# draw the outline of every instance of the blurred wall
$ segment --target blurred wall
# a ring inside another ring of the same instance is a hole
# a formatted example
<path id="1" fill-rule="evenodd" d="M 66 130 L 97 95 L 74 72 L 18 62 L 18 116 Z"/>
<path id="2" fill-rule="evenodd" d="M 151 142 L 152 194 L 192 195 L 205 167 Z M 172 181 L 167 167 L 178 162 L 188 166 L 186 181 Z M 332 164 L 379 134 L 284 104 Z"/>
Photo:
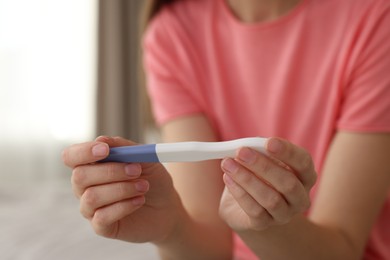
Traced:
<path id="1" fill-rule="evenodd" d="M 61 162 L 60 155 L 62 148 L 69 144 L 90 139 L 95 135 L 96 75 L 97 2 L 93 0 L 49 0 L 0 0 L 0 165 L 0 182 L 11 181 L 17 182 L 63 178 L 66 171 Z"/>

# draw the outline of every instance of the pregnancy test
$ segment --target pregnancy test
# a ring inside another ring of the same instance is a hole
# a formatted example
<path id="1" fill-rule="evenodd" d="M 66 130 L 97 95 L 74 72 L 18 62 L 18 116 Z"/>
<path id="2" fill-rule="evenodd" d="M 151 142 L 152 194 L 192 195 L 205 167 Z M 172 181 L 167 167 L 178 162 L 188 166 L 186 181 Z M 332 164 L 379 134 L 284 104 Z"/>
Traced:
<path id="1" fill-rule="evenodd" d="M 139 145 L 110 148 L 109 156 L 100 162 L 123 162 L 127 163 L 136 162 L 190 162 L 225 158 L 226 157 L 234 157 L 238 148 L 248 147 L 263 153 L 265 153 L 265 148 L 266 138 L 256 137 L 252 137 L 248 138 L 245 138 L 221 142 L 188 142 L 166 143 Z"/>

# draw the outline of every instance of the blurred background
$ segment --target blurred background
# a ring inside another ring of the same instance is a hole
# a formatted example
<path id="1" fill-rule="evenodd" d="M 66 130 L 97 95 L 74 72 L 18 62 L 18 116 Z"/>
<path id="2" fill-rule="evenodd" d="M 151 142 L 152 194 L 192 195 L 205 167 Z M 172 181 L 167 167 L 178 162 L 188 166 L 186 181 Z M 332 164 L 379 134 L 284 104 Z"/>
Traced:
<path id="1" fill-rule="evenodd" d="M 67 146 L 74 143 L 88 141 L 102 134 L 123 136 L 139 142 L 145 142 L 145 125 L 148 112 L 148 106 L 143 93 L 141 73 L 139 69 L 140 55 L 139 43 L 141 34 L 139 16 L 144 0 L 0 0 L 0 251 L 1 259 L 95 259 L 157 259 L 154 247 L 149 244 L 131 244 L 98 237 L 79 213 L 79 206 L 71 191 L 70 180 L 71 171 L 61 164 L 61 151 Z"/>

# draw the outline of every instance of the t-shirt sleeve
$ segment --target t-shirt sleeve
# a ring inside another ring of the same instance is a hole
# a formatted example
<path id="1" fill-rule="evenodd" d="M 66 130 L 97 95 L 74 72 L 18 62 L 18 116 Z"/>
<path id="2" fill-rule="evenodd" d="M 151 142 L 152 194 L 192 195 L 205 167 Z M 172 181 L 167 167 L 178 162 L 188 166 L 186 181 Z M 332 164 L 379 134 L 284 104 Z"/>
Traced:
<path id="1" fill-rule="evenodd" d="M 188 48 L 182 39 L 184 36 L 180 34 L 180 26 L 168 11 L 162 10 L 150 23 L 143 39 L 143 60 L 146 77 L 146 86 L 150 98 L 153 113 L 156 123 L 160 125 L 172 119 L 190 114 L 200 113 L 202 109 L 196 96 L 196 80 L 194 77 L 188 52 Z"/>
<path id="2" fill-rule="evenodd" d="M 372 18 L 368 17 L 366 22 L 359 32 L 354 48 L 351 51 L 351 60 L 353 60 L 353 64 L 346 88 L 344 90 L 344 98 L 341 109 L 341 113 L 338 122 L 338 129 L 362 132 L 386 132 L 390 131 L 390 28 L 390 8 L 387 4 L 387 8 L 373 12 Z"/>

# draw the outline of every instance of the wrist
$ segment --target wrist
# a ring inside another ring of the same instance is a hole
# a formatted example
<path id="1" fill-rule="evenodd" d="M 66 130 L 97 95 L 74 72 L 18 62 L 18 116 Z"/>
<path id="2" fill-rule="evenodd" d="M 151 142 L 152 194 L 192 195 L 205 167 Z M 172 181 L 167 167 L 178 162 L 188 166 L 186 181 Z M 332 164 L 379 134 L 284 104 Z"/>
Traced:
<path id="1" fill-rule="evenodd" d="M 181 259 L 185 256 L 186 259 L 189 259 L 188 250 L 186 243 L 191 243 L 187 237 L 186 239 L 186 235 L 191 234 L 191 219 L 189 215 L 182 204 L 180 203 L 178 207 L 174 211 L 172 219 L 168 221 L 172 224 L 170 225 L 169 231 L 162 239 L 157 241 L 153 241 L 153 244 L 157 246 L 159 254 L 162 259 L 171 259 L 169 260 L 177 259 Z"/>
<path id="2" fill-rule="evenodd" d="M 171 213 L 168 218 L 164 221 L 161 222 L 168 226 L 167 231 L 160 239 L 151 242 L 160 248 L 169 247 L 178 243 L 183 240 L 183 234 L 186 226 L 188 226 L 190 221 L 190 217 L 184 207 L 179 196 L 175 191 L 174 197 L 173 201 L 176 201 L 170 210 Z"/>
<path id="3" fill-rule="evenodd" d="M 159 253 L 162 259 L 167 259 L 171 260 L 178 259 L 196 260 L 201 259 L 209 260 L 220 259 L 232 259 L 231 230 L 229 229 L 223 229 L 203 223 L 198 222 L 192 218 L 184 208 L 178 213 L 180 214 L 171 231 L 163 240 L 154 242 L 154 243 L 158 248 Z"/>

